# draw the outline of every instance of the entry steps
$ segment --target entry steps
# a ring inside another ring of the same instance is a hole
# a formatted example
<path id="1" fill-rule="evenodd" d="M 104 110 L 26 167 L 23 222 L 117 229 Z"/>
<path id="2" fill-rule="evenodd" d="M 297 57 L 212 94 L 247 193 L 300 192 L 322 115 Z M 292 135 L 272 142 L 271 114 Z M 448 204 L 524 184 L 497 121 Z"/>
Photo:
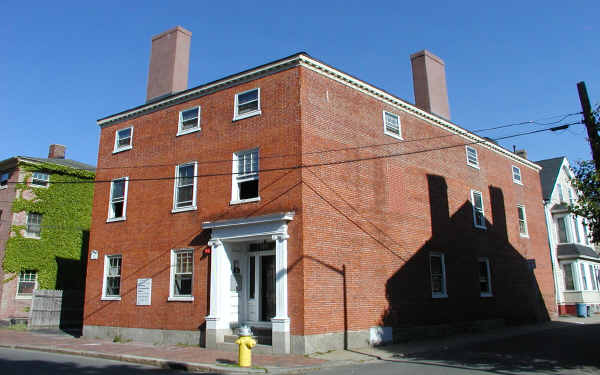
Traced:
<path id="1" fill-rule="evenodd" d="M 272 330 L 269 328 L 265 328 L 251 327 L 251 328 L 253 334 L 252 338 L 257 342 L 258 345 L 272 346 Z M 224 343 L 234 343 L 238 339 L 238 335 L 224 335 Z"/>

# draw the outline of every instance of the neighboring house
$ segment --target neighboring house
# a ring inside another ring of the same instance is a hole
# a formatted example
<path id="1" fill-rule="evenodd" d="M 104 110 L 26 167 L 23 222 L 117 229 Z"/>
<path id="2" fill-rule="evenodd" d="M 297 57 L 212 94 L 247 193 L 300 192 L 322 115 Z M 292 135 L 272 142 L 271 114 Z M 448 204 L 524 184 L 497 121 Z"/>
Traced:
<path id="1" fill-rule="evenodd" d="M 178 27 L 153 38 L 146 104 L 98 120 L 100 139 L 85 297 L 84 336 L 131 338 L 150 342 L 203 343 L 208 347 L 227 347 L 238 324 L 249 324 L 262 342 L 269 344 L 274 352 L 306 353 L 400 340 L 413 327 L 455 325 L 464 327 L 467 322 L 503 319 L 515 321 L 543 320 L 555 313 L 553 278 L 541 197 L 540 166 L 450 122 L 443 61 L 426 51 L 412 55 L 416 106 L 300 52 L 299 53 L 187 90 L 187 70 L 191 33 Z"/>
<path id="2" fill-rule="evenodd" d="M 33 291 L 38 288 L 43 289 L 83 289 L 81 256 L 85 253 L 88 240 L 93 189 L 94 167 L 89 165 L 65 158 L 66 147 L 54 144 L 50 146 L 48 158 L 18 156 L 0 161 L 0 261 L 2 265 L 0 272 L 1 285 L 0 290 L 0 320 L 28 317 Z"/>
<path id="3" fill-rule="evenodd" d="M 551 255 L 554 267 L 556 297 L 559 314 L 576 314 L 576 303 L 582 303 L 588 305 L 593 312 L 600 312 L 600 257 L 590 241 L 590 233 L 584 219 L 569 212 L 568 205 L 574 203 L 577 199 L 577 192 L 570 182 L 574 177 L 566 156 L 536 162 L 542 166 L 541 178 Z"/>

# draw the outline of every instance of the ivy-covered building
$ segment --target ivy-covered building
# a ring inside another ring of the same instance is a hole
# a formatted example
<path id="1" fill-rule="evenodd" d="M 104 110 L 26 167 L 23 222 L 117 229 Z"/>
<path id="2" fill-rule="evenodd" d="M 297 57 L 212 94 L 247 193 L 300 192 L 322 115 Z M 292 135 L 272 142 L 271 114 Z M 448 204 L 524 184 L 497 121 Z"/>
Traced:
<path id="1" fill-rule="evenodd" d="M 93 195 L 93 184 L 83 182 L 95 180 L 95 166 L 65 158 L 66 146 L 52 144 L 47 158 L 16 156 L 0 162 L 0 260 L 2 264 L 0 271 L 0 320 L 28 317 L 34 289 L 83 289 L 83 270 L 81 258 L 86 256 Z"/>

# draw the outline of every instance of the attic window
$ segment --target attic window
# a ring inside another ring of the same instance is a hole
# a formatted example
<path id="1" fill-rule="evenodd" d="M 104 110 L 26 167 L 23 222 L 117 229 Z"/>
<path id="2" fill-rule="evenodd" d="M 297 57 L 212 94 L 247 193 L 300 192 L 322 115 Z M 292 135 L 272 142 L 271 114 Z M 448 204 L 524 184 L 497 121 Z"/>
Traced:
<path id="1" fill-rule="evenodd" d="M 49 174 L 40 172 L 33 172 L 32 180 L 31 182 L 31 186 L 38 187 L 48 187 L 49 181 Z"/>
<path id="2" fill-rule="evenodd" d="M 185 110 L 179 112 L 179 120 L 178 131 L 177 135 L 187 134 L 193 132 L 200 130 L 200 106 L 196 107 Z"/>
<path id="3" fill-rule="evenodd" d="M 9 173 L 3 173 L 1 174 L 0 175 L 0 189 L 4 189 L 7 188 L 8 184 L 9 177 L 10 177 Z"/>
<path id="4" fill-rule="evenodd" d="M 516 166 L 512 166 L 512 171 L 513 181 L 514 183 L 522 185 L 522 181 L 520 168 Z"/>
<path id="5" fill-rule="evenodd" d="M 115 138 L 114 153 L 131 149 L 132 147 L 133 127 L 130 127 L 122 129 L 116 131 Z"/>
<path id="6" fill-rule="evenodd" d="M 251 90 L 236 94 L 235 99 L 234 116 L 233 121 L 261 114 L 260 105 L 260 88 L 256 88 Z"/>
<path id="7" fill-rule="evenodd" d="M 384 130 L 384 134 L 386 134 L 399 139 L 402 139 L 401 132 L 401 127 L 399 115 L 384 111 L 383 112 Z"/>
<path id="8" fill-rule="evenodd" d="M 478 154 L 476 149 L 472 147 L 466 145 L 466 149 L 467 165 L 479 169 Z"/>

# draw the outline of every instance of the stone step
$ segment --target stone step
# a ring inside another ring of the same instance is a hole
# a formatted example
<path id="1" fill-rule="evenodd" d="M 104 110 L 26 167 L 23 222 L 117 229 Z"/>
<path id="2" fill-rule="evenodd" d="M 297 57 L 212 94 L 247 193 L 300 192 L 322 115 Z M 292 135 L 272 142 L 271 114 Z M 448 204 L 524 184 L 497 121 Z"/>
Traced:
<path id="1" fill-rule="evenodd" d="M 257 344 L 264 345 L 272 345 L 272 337 L 271 335 L 265 336 L 261 336 L 253 335 L 252 337 L 255 341 L 256 339 Z M 225 335 L 223 340 L 227 343 L 235 343 L 239 336 L 235 335 Z"/>
<path id="2" fill-rule="evenodd" d="M 273 351 L 272 346 L 258 344 L 252 349 L 252 353 L 259 354 L 272 355 Z M 234 343 L 225 342 L 217 344 L 217 349 L 230 352 L 238 352 L 238 345 Z"/>

